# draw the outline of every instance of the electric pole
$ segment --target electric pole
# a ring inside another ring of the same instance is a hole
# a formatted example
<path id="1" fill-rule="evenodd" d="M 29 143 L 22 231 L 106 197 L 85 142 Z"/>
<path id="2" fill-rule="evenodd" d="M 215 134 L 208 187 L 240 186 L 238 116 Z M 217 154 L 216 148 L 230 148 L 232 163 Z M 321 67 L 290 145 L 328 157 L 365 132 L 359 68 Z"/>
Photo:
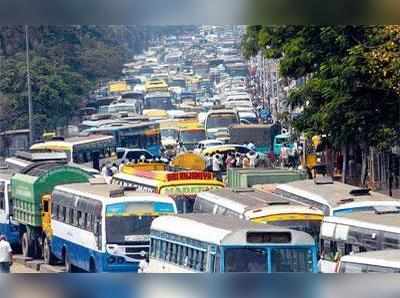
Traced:
<path id="1" fill-rule="evenodd" d="M 25 25 L 25 37 L 26 55 L 26 59 L 27 79 L 28 99 L 28 108 L 29 128 L 29 142 L 31 146 L 33 142 L 33 134 L 32 105 L 31 89 L 30 74 L 30 69 L 29 50 L 29 46 L 28 25 Z"/>

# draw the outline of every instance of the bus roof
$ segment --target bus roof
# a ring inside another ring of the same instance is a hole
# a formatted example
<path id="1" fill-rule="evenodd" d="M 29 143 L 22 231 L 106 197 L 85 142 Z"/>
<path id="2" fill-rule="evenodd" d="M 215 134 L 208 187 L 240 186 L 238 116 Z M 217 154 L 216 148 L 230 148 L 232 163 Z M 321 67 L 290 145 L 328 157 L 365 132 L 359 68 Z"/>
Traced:
<path id="1" fill-rule="evenodd" d="M 345 226 L 354 227 L 358 229 L 367 229 L 369 234 L 372 231 L 381 231 L 395 233 L 400 234 L 400 214 L 377 214 L 370 212 L 367 213 L 359 212 L 358 213 L 354 213 L 344 216 L 336 217 L 338 216 L 325 217 L 323 220 L 323 224 L 328 225 L 338 225 Z M 321 235 L 329 237 L 334 235 L 328 230 L 321 229 Z"/>
<path id="2" fill-rule="evenodd" d="M 114 131 L 126 129 L 137 128 L 145 127 L 148 126 L 155 125 L 158 123 L 151 121 L 145 121 L 147 122 L 127 123 L 112 123 L 108 124 L 98 127 L 87 130 L 90 132 L 100 131 L 98 132 L 107 131 Z"/>
<path id="3" fill-rule="evenodd" d="M 359 253 L 352 255 L 341 256 L 341 262 L 346 262 L 371 265 L 395 268 L 400 268 L 400 250 L 396 249 L 391 249 L 389 250 L 385 250 L 371 251 Z"/>
<path id="4" fill-rule="evenodd" d="M 392 198 L 386 195 L 374 192 L 369 192 L 369 194 L 363 195 L 354 195 L 350 194 L 350 191 L 355 190 L 361 190 L 361 188 L 338 182 L 334 182 L 333 184 L 317 184 L 312 180 L 299 180 L 292 182 L 278 185 L 276 188 L 277 192 L 281 191 L 293 194 L 316 201 L 317 202 L 326 204 L 333 208 L 346 203 L 351 203 L 371 201 L 394 201 Z"/>
<path id="5" fill-rule="evenodd" d="M 199 171 L 182 171 L 178 172 L 164 171 L 152 171 L 137 169 L 128 165 L 123 167 L 122 172 L 126 174 L 144 178 L 157 180 L 163 182 L 168 182 L 186 180 L 214 180 L 213 174 L 209 172 Z"/>
<path id="6" fill-rule="evenodd" d="M 300 213 L 323 215 L 322 211 L 302 205 L 297 205 L 286 199 L 269 192 L 261 191 L 250 188 L 238 189 L 224 188 L 204 192 L 199 194 L 200 197 L 221 205 L 242 214 L 248 211 L 247 215 L 252 218 L 275 214 Z"/>
<path id="7" fill-rule="evenodd" d="M 350 213 L 346 215 L 338 217 L 334 216 L 325 218 L 326 221 L 344 224 L 351 225 L 355 225 L 356 222 L 358 225 L 367 227 L 369 225 L 378 225 L 393 226 L 400 227 L 400 214 L 396 213 L 378 214 L 374 212 L 357 212 L 355 213 Z"/>
<path id="8" fill-rule="evenodd" d="M 70 146 L 76 145 L 85 144 L 98 141 L 109 141 L 113 140 L 113 136 L 95 135 L 91 135 L 87 136 L 82 136 L 65 139 L 64 141 L 49 141 L 32 145 L 30 149 L 33 150 L 47 149 L 48 148 L 56 147 L 60 149 L 68 149 L 72 147 Z"/>
<path id="9" fill-rule="evenodd" d="M 94 184 L 90 183 L 78 183 L 55 186 L 56 191 L 57 190 L 75 194 L 85 196 L 90 195 L 91 198 L 101 201 L 108 201 L 111 203 L 117 200 L 121 200 L 122 197 L 127 198 L 134 198 L 143 201 L 155 201 L 153 200 L 168 202 L 173 202 L 173 200 L 167 196 L 160 195 L 156 193 L 146 193 L 134 191 L 124 191 L 120 186 L 112 184 Z M 112 196 L 114 192 L 117 196 Z"/>
<path id="10" fill-rule="evenodd" d="M 285 232 L 291 234 L 291 244 L 314 245 L 315 243 L 312 237 L 306 233 L 264 224 L 262 225 L 253 223 L 249 221 L 243 220 L 236 217 L 207 214 L 190 214 L 184 214 L 176 216 L 163 216 L 154 220 L 152 224 L 152 229 L 182 236 L 209 243 L 229 245 L 247 244 L 247 232 L 269 232 L 274 233 Z"/>

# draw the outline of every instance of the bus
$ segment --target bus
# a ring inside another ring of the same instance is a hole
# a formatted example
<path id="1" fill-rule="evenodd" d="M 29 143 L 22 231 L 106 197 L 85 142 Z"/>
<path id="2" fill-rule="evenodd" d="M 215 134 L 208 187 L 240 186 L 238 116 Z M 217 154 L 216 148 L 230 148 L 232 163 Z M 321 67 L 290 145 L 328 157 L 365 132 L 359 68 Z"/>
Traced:
<path id="1" fill-rule="evenodd" d="M 144 90 L 147 94 L 155 92 L 168 92 L 168 84 L 165 83 L 165 81 L 157 79 L 158 78 L 154 78 L 146 81 L 144 85 Z"/>
<path id="2" fill-rule="evenodd" d="M 209 213 L 219 215 L 225 215 L 237 217 L 257 223 L 271 224 L 305 232 L 311 235 L 317 242 L 319 238 L 320 227 L 323 216 L 322 211 L 314 208 L 295 204 L 270 192 L 261 191 L 251 188 L 243 188 L 237 189 L 223 188 L 199 193 L 196 198 L 193 210 L 196 213 Z"/>
<path id="3" fill-rule="evenodd" d="M 375 212 L 358 212 L 339 217 L 335 216 L 324 218 L 321 226 L 320 239 L 321 254 L 320 265 L 321 272 L 326 273 L 332 273 L 337 271 L 337 267 L 342 256 L 349 255 L 362 252 L 400 248 L 400 210 L 395 207 L 377 207 Z"/>
<path id="4" fill-rule="evenodd" d="M 317 250 L 315 242 L 311 236 L 303 232 L 267 225 L 256 224 L 234 217 L 205 214 L 186 214 L 174 216 L 161 216 L 153 221 L 150 234 L 151 240 L 149 262 L 143 266 L 142 272 L 174 273 L 229 272 L 261 272 L 265 273 L 286 272 L 317 272 Z"/>
<path id="5" fill-rule="evenodd" d="M 144 99 L 144 110 L 153 109 L 170 110 L 174 108 L 172 103 L 172 99 L 170 93 L 168 92 L 153 92 L 148 94 L 147 94 Z"/>
<path id="6" fill-rule="evenodd" d="M 132 148 L 145 149 L 149 151 L 152 155 L 156 156 L 160 156 L 161 139 L 159 125 L 158 123 L 149 121 L 151 122 L 144 122 L 128 124 L 124 123 L 105 125 L 95 128 L 89 129 L 86 131 L 90 134 L 101 134 L 108 135 L 114 138 L 116 147 L 127 148 Z"/>
<path id="7" fill-rule="evenodd" d="M 151 221 L 159 215 L 176 214 L 176 207 L 174 201 L 170 198 L 156 194 L 142 193 L 103 183 L 91 182 L 87 183 L 79 183 L 56 186 L 51 197 L 51 228 L 52 232 L 49 261 L 61 260 L 65 263 L 66 271 L 70 272 L 77 268 L 90 272 L 137 272 L 139 263 L 149 253 L 149 237 Z"/>
<path id="8" fill-rule="evenodd" d="M 191 151 L 195 149 L 197 144 L 201 141 L 205 140 L 206 136 L 204 128 L 200 127 L 197 126 L 199 125 L 194 125 L 194 127 L 182 128 L 180 129 L 179 134 L 179 142 L 183 144 L 184 148 L 189 151 Z"/>
<path id="9" fill-rule="evenodd" d="M 6 169 L 1 169 L 0 172 L 0 234 L 5 235 L 8 241 L 14 249 L 20 247 L 20 242 L 18 224 L 13 219 L 13 202 L 11 194 L 11 190 L 10 181 L 14 171 Z"/>
<path id="10" fill-rule="evenodd" d="M 343 256 L 340 261 L 337 272 L 340 273 L 400 273 L 400 250 L 396 249 L 391 250 L 384 250 L 364 252 L 351 255 Z"/>
<path id="11" fill-rule="evenodd" d="M 205 121 L 205 127 L 206 131 L 207 139 L 215 139 L 218 133 L 223 132 L 229 133 L 229 126 L 234 125 L 240 123 L 238 113 L 233 110 L 226 110 L 222 109 L 220 110 L 211 110 L 207 113 Z"/>
<path id="12" fill-rule="evenodd" d="M 292 149 L 294 145 L 292 143 L 290 134 L 279 134 L 274 137 L 273 146 L 273 151 L 275 156 L 280 156 L 281 152 L 281 149 L 284 144 L 290 149 Z"/>
<path id="13" fill-rule="evenodd" d="M 176 202 L 178 213 L 189 213 L 193 211 L 193 206 L 197 193 L 212 189 L 224 187 L 224 184 L 214 178 L 212 173 L 197 171 L 185 171 L 177 172 L 153 170 L 155 171 L 137 169 L 134 165 L 128 165 L 130 164 L 124 166 L 121 172 L 114 175 L 110 183 L 121 185 L 119 186 L 137 187 L 139 191 L 149 192 L 153 192 L 172 197 Z M 157 166 L 156 162 L 153 166 Z"/>
<path id="14" fill-rule="evenodd" d="M 62 140 L 54 140 L 35 144 L 30 147 L 30 151 L 35 152 L 66 152 L 68 162 L 80 164 L 93 162 L 95 160 L 110 157 L 115 150 L 116 146 L 114 138 L 108 135 L 91 135 L 87 136 L 82 136 L 69 138 Z"/>
<path id="15" fill-rule="evenodd" d="M 400 201 L 397 201 L 386 195 L 342 183 L 336 181 L 328 184 L 320 184 L 316 183 L 312 180 L 299 180 L 293 182 L 277 185 L 274 192 L 288 199 L 307 206 L 312 206 L 323 211 L 326 216 L 339 216 L 346 215 L 350 213 L 370 211 L 375 211 L 375 208 L 392 206 L 400 209 Z"/>

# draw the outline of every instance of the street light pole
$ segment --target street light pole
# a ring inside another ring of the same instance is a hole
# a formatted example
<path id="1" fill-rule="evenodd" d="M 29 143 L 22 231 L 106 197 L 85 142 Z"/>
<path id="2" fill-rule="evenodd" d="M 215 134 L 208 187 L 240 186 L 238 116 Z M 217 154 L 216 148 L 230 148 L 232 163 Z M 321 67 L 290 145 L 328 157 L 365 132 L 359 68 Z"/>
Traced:
<path id="1" fill-rule="evenodd" d="M 30 70 L 29 49 L 29 48 L 28 25 L 25 25 L 25 37 L 26 55 L 26 59 L 27 79 L 28 99 L 28 108 L 29 128 L 29 142 L 31 146 L 33 142 L 33 129 L 32 108 L 32 102 L 31 91 Z"/>

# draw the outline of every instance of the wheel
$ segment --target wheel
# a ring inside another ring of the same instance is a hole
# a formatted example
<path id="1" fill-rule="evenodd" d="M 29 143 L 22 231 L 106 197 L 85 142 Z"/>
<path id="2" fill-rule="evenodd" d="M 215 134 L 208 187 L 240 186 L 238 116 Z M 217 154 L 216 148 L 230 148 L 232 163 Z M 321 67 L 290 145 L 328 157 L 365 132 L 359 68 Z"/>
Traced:
<path id="1" fill-rule="evenodd" d="M 44 262 L 49 265 L 53 265 L 56 263 L 56 259 L 51 250 L 50 244 L 48 239 L 47 236 L 44 240 L 43 248 L 43 252 Z"/>
<path id="2" fill-rule="evenodd" d="M 21 242 L 22 248 L 22 253 L 24 257 L 29 258 L 27 257 L 31 258 L 34 257 L 34 248 L 32 240 L 30 238 L 28 233 L 26 232 L 24 233 L 23 233 Z"/>
<path id="3" fill-rule="evenodd" d="M 67 250 L 65 252 L 65 258 L 64 256 L 65 262 L 65 266 L 66 272 L 71 273 L 73 272 L 73 265 L 71 263 Z"/>

